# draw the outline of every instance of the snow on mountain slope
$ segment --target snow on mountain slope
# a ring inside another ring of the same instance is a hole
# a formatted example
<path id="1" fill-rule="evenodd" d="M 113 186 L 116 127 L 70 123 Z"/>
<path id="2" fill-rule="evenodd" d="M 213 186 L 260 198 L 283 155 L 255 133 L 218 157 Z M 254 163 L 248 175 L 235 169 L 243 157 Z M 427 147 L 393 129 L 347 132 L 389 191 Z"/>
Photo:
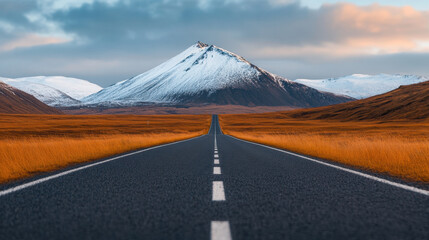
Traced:
<path id="1" fill-rule="evenodd" d="M 294 81 L 319 90 L 336 94 L 341 94 L 350 96 L 354 98 L 361 99 L 385 93 L 395 89 L 402 85 L 408 85 L 428 81 L 429 78 L 412 75 L 390 75 L 386 74 L 372 75 L 355 74 L 353 75 L 337 78 L 312 80 L 306 79 L 298 79 Z"/>
<path id="2" fill-rule="evenodd" d="M 1 81 L 29 94 L 33 96 L 44 103 L 50 106 L 66 106 L 75 105 L 81 102 L 60 91 L 52 87 L 41 84 L 13 79 L 8 79 L 2 78 Z"/>
<path id="3" fill-rule="evenodd" d="M 10 85 L 36 97 L 39 100 L 50 106 L 68 106 L 80 104 L 79 100 L 102 89 L 100 86 L 81 79 L 71 78 L 56 76 L 47 77 L 41 76 L 29 77 L 13 79 L 7 78 L 0 78 L 0 80 Z"/>
<path id="4" fill-rule="evenodd" d="M 147 102 L 164 103 L 204 103 L 250 105 L 276 105 L 303 106 L 326 105 L 350 100 L 330 94 L 321 93 L 315 90 L 269 73 L 255 66 L 239 56 L 219 47 L 199 42 L 162 64 L 138 76 L 117 83 L 83 99 L 84 104 L 101 104 L 118 103 L 124 105 Z"/>
<path id="5" fill-rule="evenodd" d="M 0 77 L 0 113 L 15 114 L 61 114 L 61 111 L 54 108 L 50 107 L 38 100 L 33 96 L 9 85 L 1 81 L 2 80 Z"/>
<path id="6" fill-rule="evenodd" d="M 75 99 L 79 100 L 87 96 L 99 91 L 103 88 L 91 82 L 85 80 L 67 77 L 59 76 L 37 76 L 31 77 L 18 78 L 14 80 L 28 82 L 45 85 L 58 90 L 66 94 Z"/>
<path id="7" fill-rule="evenodd" d="M 226 87 L 233 86 L 237 86 L 246 82 L 252 83 L 251 80 L 258 76 L 258 71 L 252 67 L 247 61 L 244 61 L 239 57 L 222 49 L 212 46 L 208 46 L 201 43 L 192 46 L 183 52 L 164 63 L 144 73 L 125 81 L 122 81 L 106 89 L 99 94 L 93 95 L 83 100 L 89 102 L 92 100 L 98 101 L 102 100 L 106 101 L 115 100 L 131 100 L 150 102 L 175 102 L 174 95 L 182 93 L 196 93 L 200 91 L 207 90 L 214 91 Z M 121 89 L 121 91 L 116 90 Z"/>

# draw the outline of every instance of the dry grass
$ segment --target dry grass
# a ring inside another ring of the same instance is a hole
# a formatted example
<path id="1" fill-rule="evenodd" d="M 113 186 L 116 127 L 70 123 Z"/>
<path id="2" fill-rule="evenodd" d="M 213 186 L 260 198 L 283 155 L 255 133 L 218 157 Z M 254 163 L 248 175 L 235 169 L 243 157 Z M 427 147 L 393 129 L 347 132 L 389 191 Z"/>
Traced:
<path id="1" fill-rule="evenodd" d="M 211 120 L 210 116 L 105 116 L 101 117 L 93 116 L 57 116 L 35 115 L 0 115 L 0 182 L 5 182 L 14 179 L 26 177 L 39 172 L 50 171 L 76 163 L 97 159 L 132 150 L 190 138 L 207 133 Z"/>
<path id="2" fill-rule="evenodd" d="M 165 133 L 165 132 L 176 133 L 184 133 L 198 131 L 209 127 L 211 119 L 210 115 L 167 115 L 159 116 L 155 115 L 149 116 L 125 115 L 100 115 L 96 116 L 52 115 L 0 115 L 0 139 L 36 137 L 56 137 L 60 136 L 69 137 L 80 137 L 105 135 L 130 134 Z"/>
<path id="3" fill-rule="evenodd" d="M 356 167 L 384 173 L 411 180 L 429 183 L 429 135 L 429 123 L 424 121 L 411 123 L 404 121 L 378 122 L 348 122 L 305 120 L 292 119 L 280 114 L 271 114 L 231 115 L 224 115 L 220 117 L 222 128 L 225 133 L 244 139 L 277 147 L 304 154 L 331 160 Z"/>

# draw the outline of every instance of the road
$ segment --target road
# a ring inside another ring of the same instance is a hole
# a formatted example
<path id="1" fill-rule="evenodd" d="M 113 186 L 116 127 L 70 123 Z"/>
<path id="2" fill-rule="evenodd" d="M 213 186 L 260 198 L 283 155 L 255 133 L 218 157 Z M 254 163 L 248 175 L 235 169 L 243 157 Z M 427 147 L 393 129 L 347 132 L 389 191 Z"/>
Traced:
<path id="1" fill-rule="evenodd" d="M 215 115 L 209 134 L 190 140 L 137 152 L 113 159 L 101 160 L 94 165 L 86 164 L 39 176 L 22 181 L 0 186 L 0 239 L 227 239 L 425 239 L 429 239 L 429 196 L 424 194 L 388 184 L 289 154 L 235 139 L 222 133 Z"/>

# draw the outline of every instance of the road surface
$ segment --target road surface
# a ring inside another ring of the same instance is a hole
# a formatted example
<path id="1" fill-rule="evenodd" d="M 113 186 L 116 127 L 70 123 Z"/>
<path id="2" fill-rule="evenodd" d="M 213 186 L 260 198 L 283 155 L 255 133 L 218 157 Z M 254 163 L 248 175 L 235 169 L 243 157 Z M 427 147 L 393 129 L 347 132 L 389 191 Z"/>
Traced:
<path id="1" fill-rule="evenodd" d="M 245 239 L 429 239 L 429 197 L 425 191 L 420 192 L 396 186 L 262 146 L 244 142 L 222 134 L 215 115 L 208 135 L 177 143 L 143 150 L 115 158 L 82 165 L 9 184 L 0 186 L 0 239 Z"/>

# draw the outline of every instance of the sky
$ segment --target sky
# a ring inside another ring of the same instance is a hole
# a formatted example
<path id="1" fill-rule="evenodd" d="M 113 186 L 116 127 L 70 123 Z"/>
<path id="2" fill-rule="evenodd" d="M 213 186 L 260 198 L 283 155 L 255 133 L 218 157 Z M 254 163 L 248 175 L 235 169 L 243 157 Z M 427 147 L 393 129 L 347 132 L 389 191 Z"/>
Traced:
<path id="1" fill-rule="evenodd" d="M 289 79 L 306 78 L 316 79 L 343 76 L 356 73 L 365 74 L 412 74 L 429 76 L 429 0 L 372 0 L 347 1 L 321 0 L 107 0 L 0 0 L 0 77 L 50 76 L 58 75 L 85 79 L 105 87 L 144 72 L 169 59 L 199 41 L 215 45 L 236 53 L 262 68 Z"/>

